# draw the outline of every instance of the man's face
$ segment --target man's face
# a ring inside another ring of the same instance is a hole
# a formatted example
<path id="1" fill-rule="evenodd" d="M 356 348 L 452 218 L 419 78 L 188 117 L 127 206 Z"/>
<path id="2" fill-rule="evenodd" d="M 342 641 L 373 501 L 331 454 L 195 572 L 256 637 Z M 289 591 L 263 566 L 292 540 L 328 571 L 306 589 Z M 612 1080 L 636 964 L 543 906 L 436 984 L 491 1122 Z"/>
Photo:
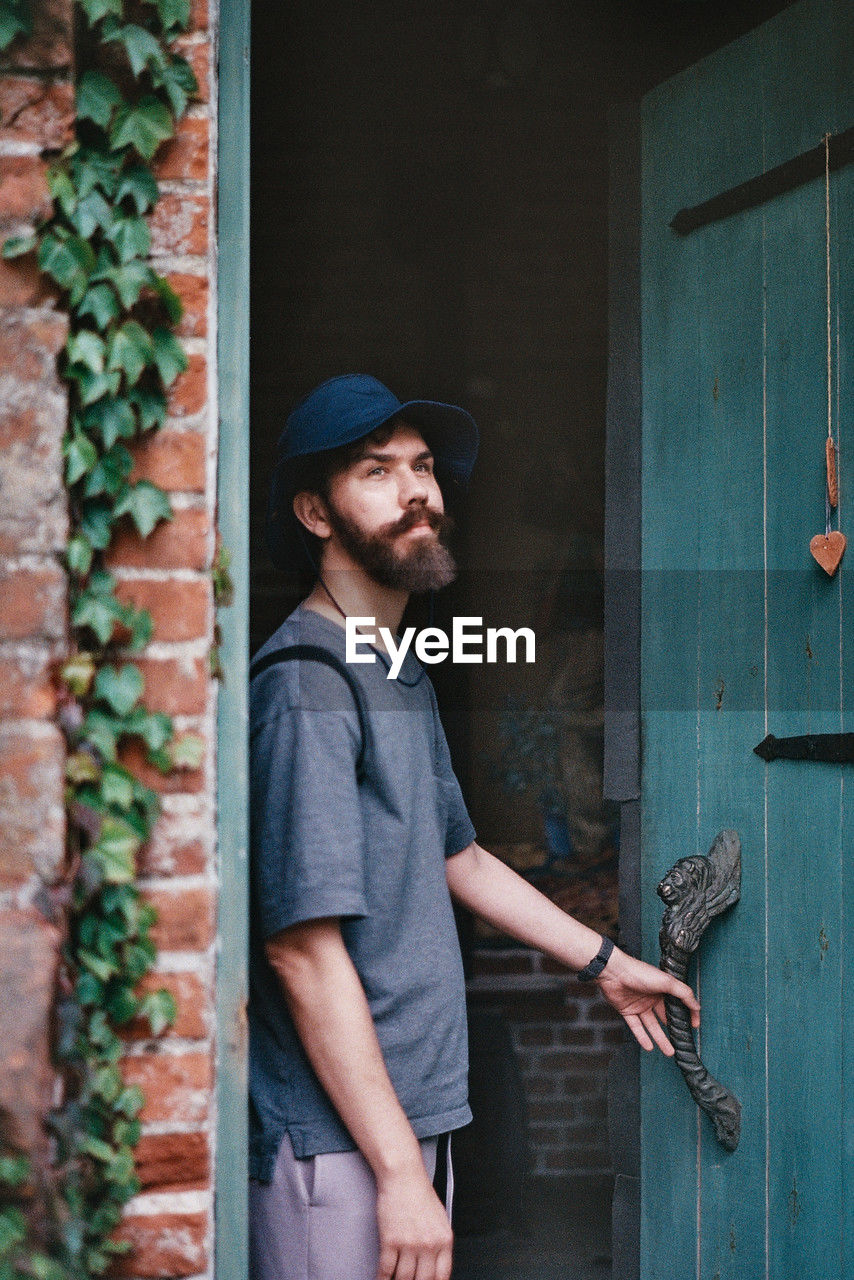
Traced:
<path id="1" fill-rule="evenodd" d="M 369 442 L 364 453 L 330 481 L 326 508 L 333 537 L 378 584 L 409 592 L 420 592 L 445 586 L 456 577 L 456 565 L 446 543 L 454 522 L 445 514 L 441 491 L 433 471 L 433 457 L 417 427 L 400 421 L 386 444 L 379 445 Z"/>

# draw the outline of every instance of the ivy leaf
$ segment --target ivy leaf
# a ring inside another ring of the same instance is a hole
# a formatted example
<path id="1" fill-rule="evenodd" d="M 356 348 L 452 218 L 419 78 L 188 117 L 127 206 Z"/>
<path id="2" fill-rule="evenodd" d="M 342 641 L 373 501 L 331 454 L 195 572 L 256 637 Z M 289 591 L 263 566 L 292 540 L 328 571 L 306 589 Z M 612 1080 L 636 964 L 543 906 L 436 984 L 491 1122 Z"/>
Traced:
<path id="1" fill-rule="evenodd" d="M 118 500 L 114 509 L 116 515 L 130 514 L 137 529 L 143 537 L 147 537 L 161 519 L 172 519 L 173 513 L 167 494 L 150 482 L 142 480 L 131 486 L 127 490 Z"/>
<path id="2" fill-rule="evenodd" d="M 69 363 L 83 366 L 95 374 L 104 372 L 106 355 L 106 346 L 103 339 L 91 330 L 84 329 L 70 335 L 66 344 L 66 352 Z"/>
<path id="3" fill-rule="evenodd" d="M 37 258 L 40 269 L 53 278 L 59 285 L 67 290 L 72 307 L 76 307 L 84 296 L 89 276 L 95 267 L 95 254 L 88 241 L 80 237 L 70 235 L 60 227 L 43 236 L 39 245 Z"/>
<path id="4" fill-rule="evenodd" d="M 157 1036 L 174 1023 L 177 1013 L 177 1008 L 175 1000 L 172 994 L 163 988 L 145 995 L 140 1002 L 139 1013 L 148 1020 L 153 1035 Z"/>
<path id="5" fill-rule="evenodd" d="M 142 739 L 150 753 L 155 753 L 163 750 L 171 738 L 173 731 L 172 721 L 169 716 L 159 712 L 149 713 L 140 707 L 135 709 L 134 713 L 128 717 L 125 726 L 125 732 L 138 736 Z"/>
<path id="6" fill-rule="evenodd" d="M 10 237 L 4 243 L 2 249 L 2 256 L 6 259 L 12 259 L 23 255 L 33 250 L 39 241 L 36 233 L 24 236 Z"/>
<path id="7" fill-rule="evenodd" d="M 157 10 L 160 21 L 165 31 L 169 31 L 173 28 L 179 28 L 183 30 L 188 26 L 190 17 L 190 0 L 148 0 L 148 3 L 154 4 Z"/>
<path id="8" fill-rule="evenodd" d="M 167 405 L 166 397 L 161 390 L 138 386 L 128 392 L 128 399 L 136 407 L 139 417 L 139 423 L 141 431 L 146 431 L 162 424 L 166 417 Z"/>
<path id="9" fill-rule="evenodd" d="M 112 370 L 119 370 L 124 373 L 129 385 L 133 386 L 138 380 L 147 364 L 154 358 L 154 349 L 152 339 L 143 327 L 135 320 L 128 320 L 113 334 L 108 355 L 108 367 Z"/>
<path id="10" fill-rule="evenodd" d="M 149 252 L 151 236 L 146 220 L 137 215 L 115 217 L 105 232 L 107 239 L 116 247 L 121 263 L 127 263 L 135 257 L 145 257 Z"/>
<path id="11" fill-rule="evenodd" d="M 64 1265 L 44 1254 L 32 1254 L 29 1259 L 29 1269 L 35 1280 L 67 1280 L 67 1271 Z"/>
<path id="12" fill-rule="evenodd" d="M 122 1090 L 115 1102 L 113 1110 L 125 1116 L 129 1119 L 135 1119 L 142 1109 L 145 1100 L 141 1089 L 136 1085 L 129 1085 Z"/>
<path id="13" fill-rule="evenodd" d="M 154 359 L 164 385 L 168 387 L 180 373 L 186 371 L 188 364 L 187 356 L 177 339 L 172 332 L 161 326 L 156 326 L 151 335 Z"/>
<path id="14" fill-rule="evenodd" d="M 114 111 L 124 100 L 120 90 L 111 78 L 98 70 L 86 70 L 76 84 L 76 114 L 78 119 L 89 119 L 106 131 Z"/>
<path id="15" fill-rule="evenodd" d="M 125 946 L 123 950 L 124 970 L 129 981 L 136 982 L 148 972 L 157 955 L 153 945 L 147 940 L 146 942 L 140 941 Z"/>
<path id="16" fill-rule="evenodd" d="M 82 577 L 88 574 L 91 567 L 93 552 L 93 547 L 83 535 L 78 533 L 71 537 L 66 548 L 66 565 L 71 572 Z"/>
<path id="17" fill-rule="evenodd" d="M 173 112 L 176 118 L 183 114 L 189 97 L 198 90 L 197 80 L 188 62 L 179 55 L 173 55 L 161 68 L 152 68 L 152 79 L 156 87 L 161 88 L 166 92 Z"/>
<path id="18" fill-rule="evenodd" d="M 76 697 L 82 697 L 89 693 L 95 674 L 95 665 L 93 655 L 87 652 L 78 652 L 63 664 L 60 670 L 60 676 L 62 680 Z"/>
<path id="19" fill-rule="evenodd" d="M 145 263 L 137 258 L 133 258 L 122 265 L 116 267 L 109 272 L 109 279 L 119 296 L 124 307 L 129 308 L 136 303 L 143 288 L 147 285 L 153 284 L 157 278 L 155 272 Z"/>
<path id="20" fill-rule="evenodd" d="M 128 1022 L 137 1014 L 139 1003 L 130 986 L 124 983 L 115 987 L 110 993 L 106 1003 L 106 1008 L 114 1024 L 121 1026 Z M 116 1100 L 110 1109 L 114 1112 L 119 1108 Z"/>
<path id="21" fill-rule="evenodd" d="M 174 769 L 196 769 L 201 765 L 205 749 L 205 741 L 197 735 L 189 733 L 171 741 L 168 748 L 170 760 Z"/>
<path id="22" fill-rule="evenodd" d="M 28 1180 L 31 1174 L 31 1164 L 28 1157 L 21 1155 L 0 1157 L 0 1182 L 6 1186 L 15 1187 L 23 1186 Z"/>
<path id="23" fill-rule="evenodd" d="M 102 1162 L 109 1162 L 113 1157 L 114 1152 L 112 1147 L 106 1142 L 92 1134 L 84 1132 L 78 1135 L 78 1148 L 80 1152 L 87 1154 Z"/>
<path id="24" fill-rule="evenodd" d="M 81 1005 L 101 1005 L 103 1001 L 104 986 L 91 972 L 80 972 L 75 985 L 75 997 Z"/>
<path id="25" fill-rule="evenodd" d="M 83 502 L 80 520 L 80 530 L 95 550 L 104 550 L 109 546 L 112 534 L 113 512 L 109 504 L 100 500 Z"/>
<path id="26" fill-rule="evenodd" d="M 98 956 L 82 947 L 78 947 L 76 953 L 78 961 L 101 982 L 106 983 L 117 971 L 117 965 L 115 961 L 110 961 Z"/>
<path id="27" fill-rule="evenodd" d="M 145 160 L 151 159 L 161 142 L 171 137 L 174 131 L 172 116 L 164 104 L 152 95 L 147 95 L 134 105 L 126 104 L 117 111 L 110 135 L 110 145 L 115 150 L 129 145 Z"/>
<path id="28" fill-rule="evenodd" d="M 87 430 L 96 430 L 100 435 L 106 448 L 111 449 L 118 438 L 132 438 L 136 431 L 136 421 L 131 407 L 127 400 L 122 398 L 104 397 L 87 408 L 83 417 L 84 425 Z"/>
<path id="29" fill-rule="evenodd" d="M 95 697 L 106 702 L 117 716 L 124 717 L 135 707 L 144 689 L 144 681 L 141 673 L 135 665 L 128 663 L 119 669 L 111 665 L 106 665 L 100 668 L 95 679 L 94 688 Z"/>
<path id="30" fill-rule="evenodd" d="M 95 373 L 86 367 L 71 365 L 67 371 L 67 376 L 77 383 L 81 404 L 85 407 L 106 396 L 115 396 L 119 388 L 120 382 L 120 375 L 118 371 L 107 371 L 100 373 Z"/>
<path id="31" fill-rule="evenodd" d="M 75 484 L 97 464 L 98 460 L 97 450 L 93 442 L 80 431 L 76 431 L 70 436 L 66 436 L 63 442 L 63 452 L 66 462 L 66 483 L 70 486 Z"/>
<path id="32" fill-rule="evenodd" d="M 81 750 L 73 753 L 67 757 L 65 771 L 66 779 L 76 786 L 89 782 L 98 782 L 100 771 L 98 764 L 89 752 Z"/>
<path id="33" fill-rule="evenodd" d="M 103 493 L 113 497 L 122 490 L 133 468 L 133 457 L 123 445 L 117 444 L 103 455 L 88 475 L 82 491 L 86 497 L 92 497 Z"/>
<path id="34" fill-rule="evenodd" d="M 30 35 L 32 31 L 32 12 L 30 4 L 23 0 L 6 0 L 0 8 L 0 51 L 4 51 L 18 34 Z"/>
<path id="35" fill-rule="evenodd" d="M 98 283 L 90 287 L 85 294 L 77 310 L 77 315 L 81 317 L 91 315 L 99 329 L 106 329 L 110 322 L 120 314 L 120 308 L 115 292 L 104 283 Z"/>
<path id="36" fill-rule="evenodd" d="M 87 627 L 94 633 L 101 645 L 106 645 L 112 637 L 118 619 L 115 606 L 108 597 L 98 596 L 88 591 L 82 594 L 72 609 L 72 622 L 75 627 Z M 113 750 L 107 754 L 107 758 L 114 758 L 115 752 L 113 743 Z M 103 757 L 100 743 L 95 743 Z"/>
<path id="37" fill-rule="evenodd" d="M 158 183 L 147 166 L 135 165 L 126 169 L 119 184 L 115 197 L 117 202 L 127 198 L 131 199 L 138 214 L 143 214 L 156 203 L 159 193 Z"/>
<path id="38" fill-rule="evenodd" d="M 135 801 L 135 780 L 128 770 L 119 765 L 111 765 L 105 767 L 101 776 L 101 793 L 105 803 L 123 810 L 129 809 Z"/>
<path id="39" fill-rule="evenodd" d="M 89 145 L 80 148 L 71 161 L 71 167 L 79 199 L 85 198 L 98 187 L 108 199 L 114 198 L 123 158 Z"/>
<path id="40" fill-rule="evenodd" d="M 108 228 L 112 222 L 114 217 L 113 212 L 101 192 L 96 189 L 79 201 L 75 210 L 69 217 L 72 224 L 82 237 L 89 239 L 98 227 Z"/>
<path id="41" fill-rule="evenodd" d="M 151 283 L 164 309 L 171 324 L 178 324 L 183 314 L 183 305 L 180 298 L 166 279 L 152 272 L 153 279 Z"/>
<path id="42" fill-rule="evenodd" d="M 156 37 L 145 28 L 133 23 L 127 23 L 111 30 L 105 38 L 110 42 L 120 42 L 125 48 L 134 76 L 138 77 L 148 64 L 154 68 L 159 68 L 163 65 L 165 58 L 164 50 Z"/>
<path id="43" fill-rule="evenodd" d="M 77 205 L 78 199 L 78 192 L 64 164 L 58 163 L 48 167 L 46 177 L 47 184 L 52 198 L 59 204 L 62 211 L 67 217 L 71 217 Z"/>
<path id="44" fill-rule="evenodd" d="M 133 880 L 135 873 L 135 855 L 141 842 L 137 834 L 123 820 L 110 817 L 105 817 L 98 841 L 88 852 L 91 858 L 98 866 L 107 884 L 128 883 Z"/>
<path id="45" fill-rule="evenodd" d="M 135 610 L 131 608 L 123 620 L 131 633 L 128 647 L 133 651 L 138 651 L 144 648 L 152 638 L 153 632 L 153 620 L 150 613 L 146 610 Z"/>
<path id="46" fill-rule="evenodd" d="M 27 1232 L 26 1223 L 22 1213 L 18 1209 L 11 1207 L 5 1207 L 0 1214 L 0 1258 L 4 1257 L 16 1246 L 26 1239 Z M 10 1268 L 9 1275 L 13 1274 Z"/>
<path id="47" fill-rule="evenodd" d="M 91 26 L 100 21 L 105 17 L 112 14 L 121 17 L 123 8 L 123 0 L 78 0 L 86 15 Z"/>
<path id="48" fill-rule="evenodd" d="M 102 1099 L 109 1104 L 113 1104 L 120 1094 L 122 1087 L 122 1077 L 117 1067 L 113 1065 L 108 1065 L 97 1070 L 91 1083 L 90 1089 L 92 1094 Z"/>

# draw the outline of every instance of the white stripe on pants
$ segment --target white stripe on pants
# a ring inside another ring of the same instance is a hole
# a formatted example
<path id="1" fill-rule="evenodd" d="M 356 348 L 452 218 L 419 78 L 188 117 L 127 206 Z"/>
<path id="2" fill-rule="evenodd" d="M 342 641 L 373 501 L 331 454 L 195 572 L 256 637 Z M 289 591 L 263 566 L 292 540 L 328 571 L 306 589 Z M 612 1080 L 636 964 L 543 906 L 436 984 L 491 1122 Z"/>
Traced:
<path id="1" fill-rule="evenodd" d="M 379 1257 L 379 1246 L 376 1213 L 376 1183 L 370 1167 L 360 1151 L 325 1153 L 303 1160 L 296 1160 L 287 1133 L 280 1144 L 272 1181 L 268 1185 L 249 1179 L 249 1280 L 376 1280 Z M 429 1178 L 434 1178 L 438 1140 L 434 1137 L 421 1140 L 422 1154 Z M 450 1217 L 453 1182 L 449 1147 L 446 1206 Z"/>

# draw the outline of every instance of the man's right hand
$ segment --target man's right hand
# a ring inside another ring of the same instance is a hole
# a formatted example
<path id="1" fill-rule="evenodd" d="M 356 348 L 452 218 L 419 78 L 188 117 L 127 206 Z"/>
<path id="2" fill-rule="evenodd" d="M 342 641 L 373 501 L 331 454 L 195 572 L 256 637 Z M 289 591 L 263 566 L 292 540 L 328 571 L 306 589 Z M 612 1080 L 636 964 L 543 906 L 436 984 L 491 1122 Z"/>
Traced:
<path id="1" fill-rule="evenodd" d="M 378 1192 L 377 1213 L 381 1254 L 377 1280 L 450 1280 L 453 1239 L 449 1219 L 430 1182 L 417 1139 L 395 1093 L 385 1065 L 364 989 L 344 944 L 338 919 L 319 919 L 295 925 L 268 940 L 265 953 L 279 978 L 301 1041 L 319 1079 L 346 1126 L 374 1172 Z"/>
<path id="2" fill-rule="evenodd" d="M 423 1164 L 421 1168 L 379 1177 L 377 1181 L 377 1213 L 380 1247 L 379 1266 L 377 1280 L 451 1280 L 453 1235 L 446 1211 L 430 1182 Z"/>

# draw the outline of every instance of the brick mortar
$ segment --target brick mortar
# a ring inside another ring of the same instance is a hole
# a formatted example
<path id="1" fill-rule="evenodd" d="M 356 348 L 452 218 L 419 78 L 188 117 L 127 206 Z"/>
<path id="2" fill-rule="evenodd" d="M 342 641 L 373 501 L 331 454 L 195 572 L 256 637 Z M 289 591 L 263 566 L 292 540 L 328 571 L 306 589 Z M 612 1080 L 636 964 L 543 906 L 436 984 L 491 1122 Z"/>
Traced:
<path id="1" fill-rule="evenodd" d="M 548 1177 L 580 1176 L 606 1173 L 611 1167 L 607 1115 L 607 1062 L 615 1048 L 616 1029 L 625 1027 L 622 1019 L 606 1006 L 599 992 L 575 983 L 568 973 L 564 976 L 548 972 L 543 954 L 509 947 L 475 953 L 474 966 L 479 976 L 467 985 L 482 994 L 490 994 L 503 1009 L 514 1047 L 529 1114 L 528 1133 L 533 1175 Z M 527 1013 L 517 1005 L 519 991 L 541 994 L 554 1003 L 554 1012 Z"/>

